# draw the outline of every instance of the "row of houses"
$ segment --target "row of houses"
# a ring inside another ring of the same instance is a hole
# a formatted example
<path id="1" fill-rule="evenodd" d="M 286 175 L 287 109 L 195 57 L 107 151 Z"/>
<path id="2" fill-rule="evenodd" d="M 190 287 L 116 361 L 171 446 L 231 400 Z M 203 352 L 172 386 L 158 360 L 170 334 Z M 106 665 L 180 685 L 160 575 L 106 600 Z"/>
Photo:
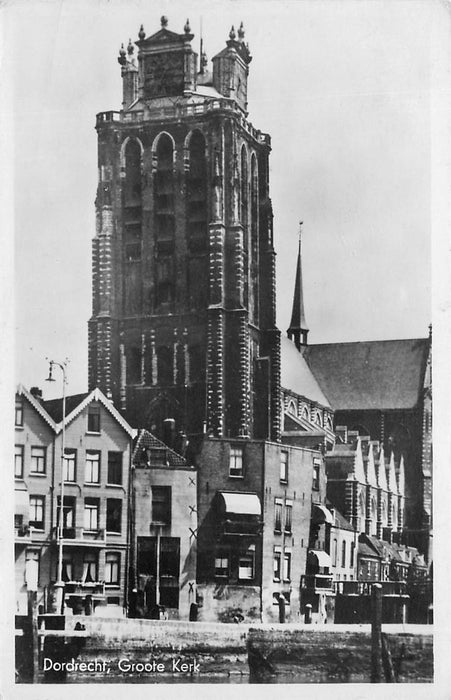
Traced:
<path id="1" fill-rule="evenodd" d="M 40 390 L 19 387 L 16 396 L 15 427 L 15 496 L 16 613 L 27 613 L 27 579 L 31 570 L 37 571 L 40 611 L 53 611 L 61 550 L 65 614 L 89 613 L 105 616 L 161 616 L 221 621 L 302 619 L 309 604 L 315 620 L 334 620 L 338 599 L 358 593 L 363 582 L 405 581 L 414 559 L 418 569 L 427 570 L 416 549 L 401 545 L 403 502 L 402 466 L 384 457 L 379 446 L 350 433 L 341 435 L 333 445 L 316 448 L 298 445 L 246 439 L 221 439 L 204 435 L 198 445 L 188 444 L 184 436 L 176 437 L 172 419 L 166 421 L 166 443 L 144 429 L 133 429 L 99 389 L 66 398 L 63 451 L 63 400 L 44 401 Z M 63 503 L 61 510 L 61 468 L 64 472 Z"/>

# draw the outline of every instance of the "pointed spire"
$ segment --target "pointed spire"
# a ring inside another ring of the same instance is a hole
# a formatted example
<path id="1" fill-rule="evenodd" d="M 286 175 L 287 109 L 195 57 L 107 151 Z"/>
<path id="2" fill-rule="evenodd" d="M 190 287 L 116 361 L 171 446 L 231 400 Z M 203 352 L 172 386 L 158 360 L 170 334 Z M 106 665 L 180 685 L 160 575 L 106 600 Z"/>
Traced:
<path id="1" fill-rule="evenodd" d="M 184 30 L 185 34 L 189 34 L 191 31 L 190 23 L 188 17 L 184 26 Z"/>
<path id="2" fill-rule="evenodd" d="M 241 43 L 244 39 L 245 33 L 243 23 L 242 21 L 238 30 L 238 38 Z"/>
<path id="3" fill-rule="evenodd" d="M 132 56 L 134 52 L 134 47 L 130 38 L 129 41 L 127 48 L 127 52 L 129 56 Z"/>
<path id="4" fill-rule="evenodd" d="M 229 33 L 229 37 L 231 41 L 235 40 L 236 36 L 235 29 L 233 24 Z"/>
<path id="5" fill-rule="evenodd" d="M 145 39 L 146 33 L 144 30 L 143 24 L 141 24 L 138 36 L 141 41 Z"/>
<path id="6" fill-rule="evenodd" d="M 293 340 L 298 350 L 303 346 L 307 345 L 308 328 L 306 324 L 304 309 L 303 296 L 302 273 L 301 244 L 302 228 L 303 222 L 301 221 L 299 225 L 299 245 L 297 265 L 296 276 L 291 319 L 290 326 L 287 332 L 288 338 Z"/>

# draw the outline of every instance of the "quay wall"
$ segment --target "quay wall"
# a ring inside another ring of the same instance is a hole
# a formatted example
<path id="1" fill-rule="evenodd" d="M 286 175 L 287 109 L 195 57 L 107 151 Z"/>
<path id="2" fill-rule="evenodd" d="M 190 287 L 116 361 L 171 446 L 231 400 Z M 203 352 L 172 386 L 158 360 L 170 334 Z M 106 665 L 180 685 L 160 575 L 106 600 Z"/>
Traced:
<path id="1" fill-rule="evenodd" d="M 136 662 L 155 660 L 164 664 L 170 676 L 172 659 L 178 658 L 187 663 L 197 660 L 201 667 L 185 682 L 205 682 L 215 674 L 226 679 L 220 682 L 237 682 L 228 680 L 233 674 L 242 678 L 246 682 L 271 682 L 325 683 L 369 682 L 371 669 L 371 625 L 302 625 L 296 624 L 276 625 L 216 624 L 199 622 L 163 621 L 136 619 L 107 620 L 93 617 L 77 616 L 77 622 L 84 626 L 87 636 L 74 647 L 70 629 L 66 629 L 67 635 L 64 653 L 61 638 L 46 637 L 43 653 L 51 656 L 57 647 L 69 660 L 74 655 L 80 662 L 97 658 L 106 660 L 110 669 L 108 678 L 103 677 L 103 682 L 126 682 L 118 666 L 118 660 L 126 658 Z M 397 682 L 433 682 L 433 639 L 431 626 L 384 625 L 383 630 L 389 646 Z M 67 673 L 67 678 L 47 678 L 46 682 L 102 682 L 102 673 L 84 677 L 78 673 Z M 145 673 L 128 680 L 130 682 L 164 682 L 164 677 Z"/>

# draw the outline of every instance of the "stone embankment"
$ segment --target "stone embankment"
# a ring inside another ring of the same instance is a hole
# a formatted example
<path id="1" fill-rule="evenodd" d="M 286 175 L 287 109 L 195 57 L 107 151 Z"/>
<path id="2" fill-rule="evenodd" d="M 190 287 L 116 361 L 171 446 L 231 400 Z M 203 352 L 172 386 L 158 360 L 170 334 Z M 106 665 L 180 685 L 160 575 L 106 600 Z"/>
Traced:
<path id="1" fill-rule="evenodd" d="M 46 636 L 41 656 L 41 668 L 44 658 L 51 659 L 59 648 L 56 668 L 47 669 L 43 682 L 131 682 L 135 683 L 158 682 L 266 682 L 274 683 L 369 682 L 371 667 L 371 625 L 349 625 L 313 626 L 300 624 L 268 625 L 221 624 L 197 622 L 139 620 L 135 619 L 108 620 L 92 617 L 77 616 L 66 621 L 66 630 L 58 633 L 58 638 Z M 384 625 L 383 630 L 390 652 L 397 682 L 433 682 L 433 654 L 432 627 L 421 625 Z M 60 669 L 57 664 L 73 658 L 79 666 Z M 85 627 L 81 636 L 70 639 L 75 625 Z M 80 669 L 81 663 L 92 665 Z"/>

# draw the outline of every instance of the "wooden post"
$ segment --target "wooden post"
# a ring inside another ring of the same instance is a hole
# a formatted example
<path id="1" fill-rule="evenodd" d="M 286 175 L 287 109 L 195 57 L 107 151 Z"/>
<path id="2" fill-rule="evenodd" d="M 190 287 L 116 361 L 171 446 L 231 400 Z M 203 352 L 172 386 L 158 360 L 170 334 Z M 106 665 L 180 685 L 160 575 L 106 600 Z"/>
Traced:
<path id="1" fill-rule="evenodd" d="M 371 683 L 382 683 L 382 646 L 381 633 L 382 611 L 382 586 L 379 584 L 373 584 L 371 601 L 372 603 L 372 613 L 371 636 L 372 645 L 371 656 Z"/>
<path id="2" fill-rule="evenodd" d="M 29 590 L 27 594 L 28 610 L 28 615 L 30 623 L 32 648 L 32 682 L 34 683 L 38 682 L 39 666 L 39 656 L 38 633 L 37 604 L 37 592 Z"/>
<path id="3" fill-rule="evenodd" d="M 389 641 L 386 634 L 382 634 L 381 637 L 382 644 L 383 664 L 386 682 L 388 683 L 392 683 L 396 682 Z"/>

